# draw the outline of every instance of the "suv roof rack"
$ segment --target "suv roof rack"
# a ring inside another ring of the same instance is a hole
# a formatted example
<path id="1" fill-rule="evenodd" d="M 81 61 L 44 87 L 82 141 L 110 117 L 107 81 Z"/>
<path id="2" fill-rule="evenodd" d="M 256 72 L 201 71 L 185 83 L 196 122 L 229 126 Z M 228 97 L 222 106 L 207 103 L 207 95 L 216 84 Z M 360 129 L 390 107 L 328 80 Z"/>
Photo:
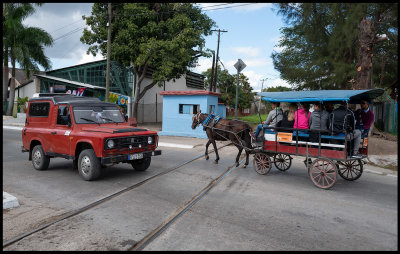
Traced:
<path id="1" fill-rule="evenodd" d="M 32 96 L 32 98 L 45 97 L 61 96 L 75 96 L 71 94 L 61 93 L 34 93 Z"/>

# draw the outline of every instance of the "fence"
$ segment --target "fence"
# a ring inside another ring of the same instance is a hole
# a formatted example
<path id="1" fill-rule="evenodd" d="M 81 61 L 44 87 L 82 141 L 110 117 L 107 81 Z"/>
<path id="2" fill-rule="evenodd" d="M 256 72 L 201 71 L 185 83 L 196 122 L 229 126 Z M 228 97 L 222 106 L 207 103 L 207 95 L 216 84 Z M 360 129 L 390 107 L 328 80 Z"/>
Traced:
<path id="1" fill-rule="evenodd" d="M 375 118 L 375 125 L 378 129 L 383 131 L 386 132 L 397 135 L 398 127 L 398 102 L 393 100 L 389 102 L 375 102 L 372 108 Z"/>

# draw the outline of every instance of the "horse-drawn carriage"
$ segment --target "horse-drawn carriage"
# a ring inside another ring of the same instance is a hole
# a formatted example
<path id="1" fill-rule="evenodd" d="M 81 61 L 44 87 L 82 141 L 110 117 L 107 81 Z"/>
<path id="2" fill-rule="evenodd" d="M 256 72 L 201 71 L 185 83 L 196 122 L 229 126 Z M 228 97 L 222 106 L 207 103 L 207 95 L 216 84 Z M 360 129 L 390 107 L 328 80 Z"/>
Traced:
<path id="1" fill-rule="evenodd" d="M 345 131 L 340 135 L 334 135 L 327 130 L 318 130 L 319 142 L 308 142 L 309 134 L 302 133 L 301 129 L 277 127 L 273 128 L 269 127 L 263 127 L 264 134 L 261 141 L 253 151 L 255 155 L 253 165 L 256 172 L 263 175 L 269 172 L 273 163 L 279 171 L 285 171 L 289 169 L 292 163 L 292 156 L 301 156 L 306 157 L 306 165 L 311 180 L 318 187 L 324 189 L 329 189 L 336 183 L 338 173 L 344 179 L 350 181 L 357 180 L 361 175 L 363 171 L 363 159 L 368 156 L 368 133 L 362 133 L 361 142 L 359 149 L 360 158 L 350 156 L 350 150 L 352 140 L 348 140 L 350 135 Z M 371 100 L 383 94 L 383 89 L 373 89 L 369 90 L 330 90 L 308 91 L 270 92 L 258 93 L 265 101 L 274 102 L 292 102 L 299 103 L 303 102 L 312 103 L 319 102 L 322 104 L 326 102 L 339 103 L 345 101 L 346 103 L 357 104 L 362 100 Z M 307 163 L 310 158 L 312 163 Z M 313 162 L 311 158 L 316 158 Z"/>
<path id="2" fill-rule="evenodd" d="M 310 178 L 317 187 L 324 189 L 329 189 L 335 184 L 338 174 L 346 180 L 351 181 L 357 180 L 362 175 L 364 160 L 368 154 L 368 133 L 363 133 L 359 150 L 361 158 L 350 157 L 350 141 L 346 131 L 339 135 L 330 134 L 323 130 L 315 131 L 319 133 L 318 138 L 319 142 L 308 142 L 309 134 L 303 133 L 301 129 L 278 127 L 263 127 L 263 135 L 261 140 L 256 140 L 251 137 L 252 128 L 242 121 L 235 120 L 221 119 L 213 115 L 199 113 L 193 116 L 192 128 L 194 129 L 201 124 L 206 132 L 209 140 L 206 146 L 205 156 L 208 160 L 208 146 L 212 143 L 216 152 L 216 163 L 218 163 L 219 156 L 216 148 L 215 140 L 230 141 L 238 148 L 239 152 L 236 158 L 236 166 L 240 165 L 238 161 L 243 148 L 246 153 L 246 162 L 244 168 L 248 165 L 249 154 L 254 154 L 253 166 L 256 172 L 262 175 L 268 174 L 273 163 L 278 170 L 285 171 L 291 167 L 292 161 L 292 156 L 301 156 L 306 157 L 306 164 Z M 276 102 L 292 102 L 299 103 L 303 102 L 312 103 L 318 102 L 322 104 L 326 102 L 339 103 L 343 102 L 357 104 L 362 100 L 370 101 L 383 94 L 384 89 L 371 89 L 369 90 L 329 90 L 307 91 L 273 92 L 258 93 L 265 101 Z M 316 158 L 313 162 L 311 158 Z"/>

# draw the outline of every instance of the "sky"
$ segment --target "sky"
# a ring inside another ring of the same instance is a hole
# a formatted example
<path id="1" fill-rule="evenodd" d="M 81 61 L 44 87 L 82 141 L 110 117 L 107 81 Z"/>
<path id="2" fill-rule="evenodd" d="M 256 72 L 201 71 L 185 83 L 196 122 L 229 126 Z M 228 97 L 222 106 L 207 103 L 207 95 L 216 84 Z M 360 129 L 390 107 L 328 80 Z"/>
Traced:
<path id="1" fill-rule="evenodd" d="M 263 88 L 279 86 L 285 86 L 290 87 L 284 80 L 280 79 L 279 72 L 274 69 L 271 56 L 273 51 L 280 52 L 280 48 L 276 46 L 280 38 L 280 28 L 284 26 L 282 16 L 277 15 L 277 6 L 271 3 L 198 3 L 204 13 L 216 22 L 216 29 L 228 31 L 220 34 L 219 58 L 230 74 L 237 74 L 234 64 L 240 59 L 247 65 L 241 72 L 249 78 L 250 84 L 255 92 L 260 92 L 263 84 Z M 42 28 L 54 38 L 54 46 L 45 48 L 45 53 L 51 61 L 53 70 L 99 60 L 104 59 L 99 53 L 96 57 L 87 55 L 86 51 L 89 46 L 80 42 L 85 22 L 82 18 L 83 15 L 90 16 L 92 3 L 46 3 L 39 7 L 35 7 L 37 11 L 23 22 L 26 26 Z M 212 58 L 201 57 L 198 62 L 198 66 L 191 70 L 197 73 L 201 73 L 211 67 Z M 206 47 L 217 52 L 218 31 L 206 37 Z M 265 79 L 264 84 L 261 80 Z"/>

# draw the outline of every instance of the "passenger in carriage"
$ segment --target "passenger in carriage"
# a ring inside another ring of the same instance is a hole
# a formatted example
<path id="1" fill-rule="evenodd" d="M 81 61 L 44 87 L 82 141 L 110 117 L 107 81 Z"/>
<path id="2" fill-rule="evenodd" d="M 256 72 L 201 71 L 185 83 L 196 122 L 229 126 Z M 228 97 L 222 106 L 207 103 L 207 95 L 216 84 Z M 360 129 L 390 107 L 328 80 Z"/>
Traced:
<path id="1" fill-rule="evenodd" d="M 300 107 L 295 113 L 294 129 L 295 128 L 300 129 L 302 130 L 298 132 L 301 133 L 307 134 L 308 133 L 309 125 L 309 119 L 311 114 L 309 111 L 309 107 L 310 107 L 309 103 L 302 102 L 300 103 Z"/>
<path id="2" fill-rule="evenodd" d="M 254 135 L 256 139 L 263 127 L 276 127 L 278 122 L 282 120 L 283 118 L 283 113 L 280 107 L 280 102 L 272 102 L 271 105 L 272 109 L 269 113 L 267 118 L 266 121 L 261 124 L 258 125 L 256 131 Z M 273 131 L 275 130 L 273 129 L 269 129 Z"/>
<path id="3" fill-rule="evenodd" d="M 366 100 L 361 100 L 360 104 L 361 108 L 362 109 L 358 109 L 355 113 L 356 123 L 356 128 L 360 130 L 364 136 L 368 136 L 368 131 L 369 133 L 370 128 L 374 121 L 374 114 L 371 109 L 370 111 L 369 105 L 370 103 Z"/>
<path id="4" fill-rule="evenodd" d="M 327 101 L 329 102 L 324 102 L 323 106 L 324 108 L 328 113 L 329 114 L 331 114 L 334 109 L 334 105 L 333 102 L 331 102 Z"/>
<path id="5" fill-rule="evenodd" d="M 309 121 L 310 130 L 309 133 L 309 141 L 318 143 L 319 141 L 319 135 L 324 134 L 326 134 L 328 129 L 328 123 L 329 113 L 325 110 L 322 108 L 322 104 L 319 102 L 315 102 L 314 105 L 314 110 L 311 114 Z M 326 130 L 326 132 L 318 132 L 318 131 Z"/>
<path id="6" fill-rule="evenodd" d="M 289 108 L 288 110 L 284 112 L 283 117 L 283 118 L 279 123 L 278 121 L 277 127 L 292 128 L 293 128 L 295 119 L 295 112 L 296 112 L 298 108 L 297 103 L 290 103 Z M 280 130 L 280 132 L 292 132 L 292 130 Z"/>
<path id="7" fill-rule="evenodd" d="M 309 125 L 309 120 L 311 113 L 309 110 L 310 106 L 310 104 L 305 102 L 301 102 L 300 104 L 300 108 L 295 112 L 295 119 L 293 128 L 302 129 L 297 132 L 300 134 L 306 134 L 308 133 Z M 312 162 L 311 158 L 308 158 L 308 163 L 306 158 L 304 162 L 307 168 L 307 164 L 311 166 Z M 299 141 L 307 141 L 308 139 L 309 138 L 297 137 L 298 142 Z M 292 133 L 297 134 L 296 130 L 295 129 Z"/>
<path id="8" fill-rule="evenodd" d="M 361 139 L 361 131 L 355 128 L 355 118 L 353 112 L 347 108 L 347 102 L 342 102 L 340 106 L 331 113 L 329 117 L 329 131 L 331 135 L 344 135 L 345 131 L 347 132 L 347 137 L 346 137 L 349 141 L 353 141 L 353 145 L 350 151 L 350 156 L 357 158 L 362 157 L 358 153 L 359 148 Z"/>

